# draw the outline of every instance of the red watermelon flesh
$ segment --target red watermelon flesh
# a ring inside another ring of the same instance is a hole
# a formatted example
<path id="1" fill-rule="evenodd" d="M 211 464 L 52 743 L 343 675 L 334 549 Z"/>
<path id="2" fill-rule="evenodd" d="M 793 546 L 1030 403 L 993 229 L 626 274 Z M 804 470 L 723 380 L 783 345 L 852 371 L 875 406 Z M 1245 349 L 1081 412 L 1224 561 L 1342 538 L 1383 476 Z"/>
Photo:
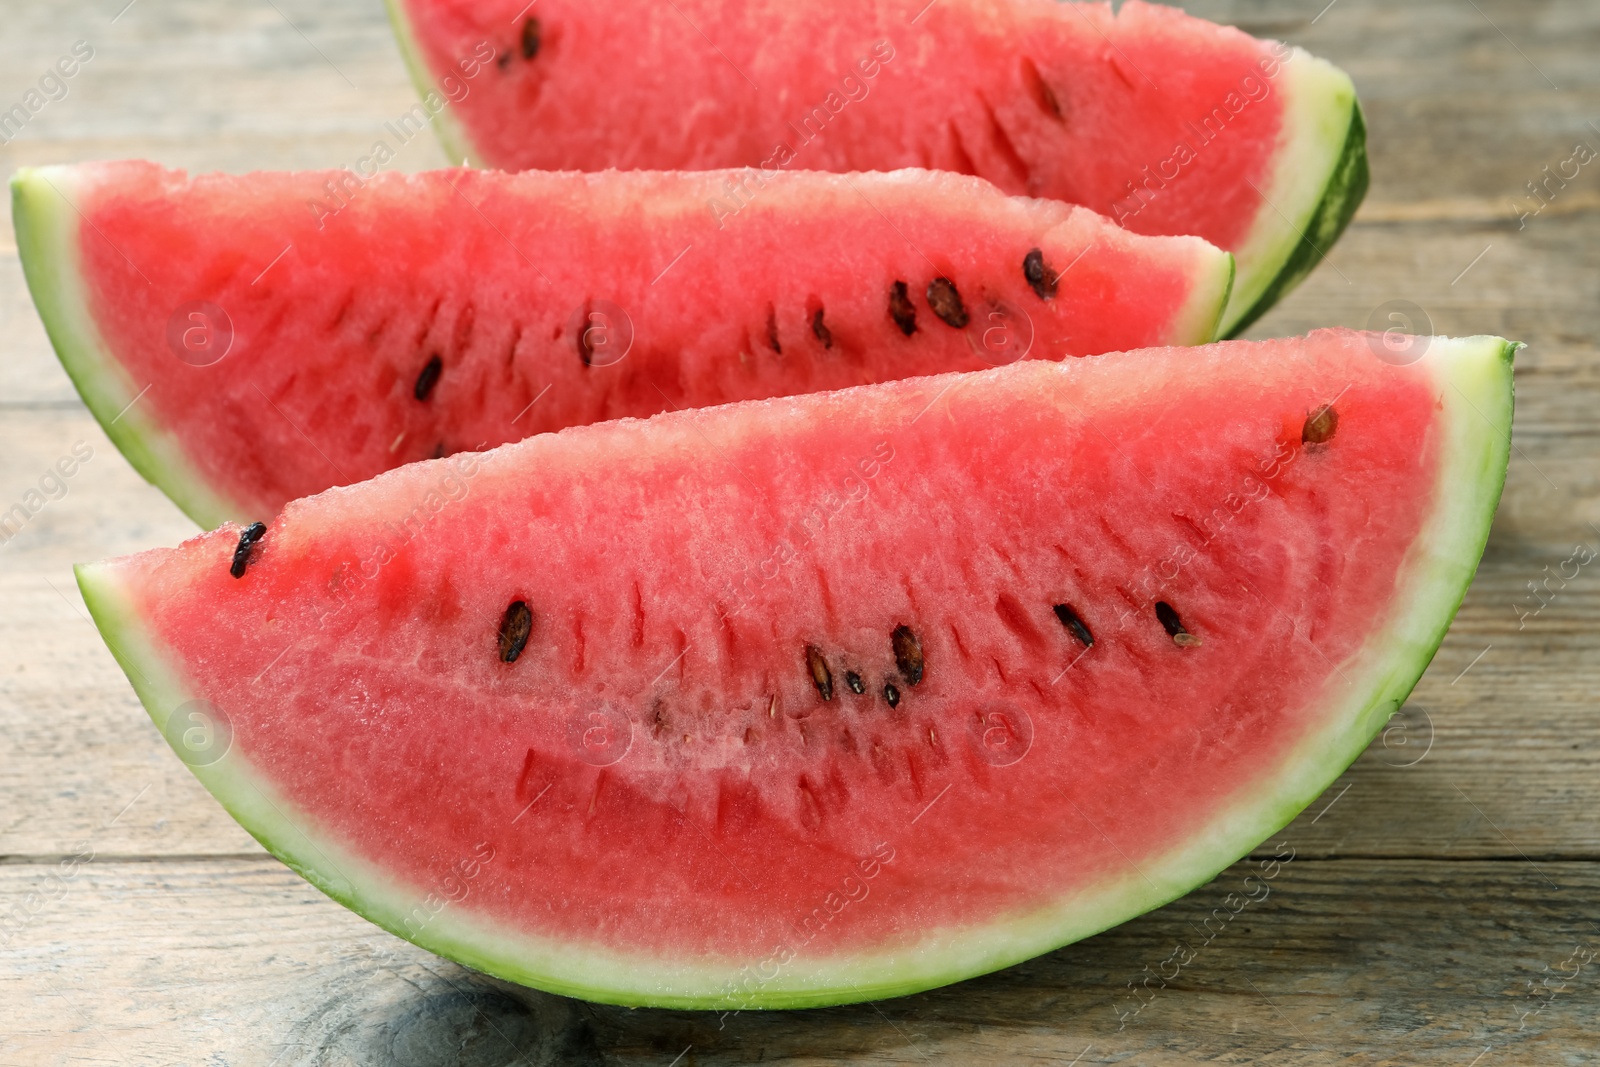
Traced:
<path id="1" fill-rule="evenodd" d="M 926 167 L 982 176 L 1006 191 L 1084 204 L 1141 234 L 1198 234 L 1239 256 L 1240 279 L 1223 326 L 1231 333 L 1267 308 L 1331 247 L 1365 191 L 1364 129 L 1348 77 L 1305 53 L 1152 4 L 1076 4 L 1039 0 L 680 0 L 672 3 L 494 0 L 389 0 L 401 45 L 424 97 L 410 118 L 419 128 L 432 117 L 454 157 L 503 168 L 754 168 L 759 175 L 795 168 L 841 171 Z"/>
<path id="2" fill-rule="evenodd" d="M 19 245 L 32 290 L 61 357 L 98 419 L 137 467 L 203 524 L 271 517 L 288 501 L 422 459 L 600 420 L 993 365 L 1024 356 L 1055 359 L 1145 345 L 1203 343 L 1212 339 L 1232 275 L 1231 257 L 1198 239 L 1135 237 L 1081 207 L 1005 196 L 981 180 L 930 172 L 847 175 L 796 172 L 767 183 L 736 216 L 719 215 L 710 205 L 747 177 L 720 173 L 385 173 L 358 184 L 344 171 L 190 176 L 143 162 L 26 170 L 13 180 Z"/>
<path id="3" fill-rule="evenodd" d="M 396 471 L 289 505 L 253 547 L 234 524 L 170 548 L 79 568 L 96 621 L 159 726 L 213 792 L 264 844 L 340 901 L 419 944 L 492 973 L 563 993 L 624 1004 L 791 1007 L 902 993 L 997 968 L 1094 932 L 1190 890 L 1266 837 L 1328 785 L 1403 701 L 1441 639 L 1479 558 L 1506 468 L 1512 346 L 1496 338 L 1434 339 L 1421 360 L 1397 365 L 1380 337 L 1331 330 L 1298 339 L 1041 362 L 589 426 Z"/>

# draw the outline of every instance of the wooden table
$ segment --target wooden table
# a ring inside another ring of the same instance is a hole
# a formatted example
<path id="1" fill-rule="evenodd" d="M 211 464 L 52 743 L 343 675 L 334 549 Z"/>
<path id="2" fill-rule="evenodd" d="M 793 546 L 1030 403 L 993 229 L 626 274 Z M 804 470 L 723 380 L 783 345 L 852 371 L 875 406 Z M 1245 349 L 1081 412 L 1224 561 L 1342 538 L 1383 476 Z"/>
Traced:
<path id="1" fill-rule="evenodd" d="M 68 565 L 186 538 L 194 527 L 129 468 L 84 409 L 54 357 L 26 293 L 8 225 L 0 236 L 0 511 L 81 440 L 94 456 L 0 553 L 0 959 L 0 1064 L 501 1064 L 966 1063 L 1578 1064 L 1600 1060 L 1600 959 L 1571 975 L 1573 958 L 1600 952 L 1600 561 L 1583 569 L 1535 616 L 1527 584 L 1557 571 L 1578 544 L 1600 549 L 1600 358 L 1600 161 L 1590 164 L 1536 216 L 1518 223 L 1523 186 L 1600 137 L 1600 10 L 1591 0 L 1336 0 L 1209 0 L 1196 12 L 1306 46 L 1351 71 L 1367 108 L 1375 182 L 1355 225 L 1313 277 L 1253 331 L 1266 337 L 1334 324 L 1362 326 L 1388 300 L 1418 304 L 1438 332 L 1491 332 L 1523 340 L 1511 475 L 1475 586 L 1406 711 L 1324 797 L 1280 835 L 1295 851 L 1273 889 L 1133 1016 L 1129 991 L 1244 875 L 1233 869 L 1186 899 L 1102 935 L 992 976 L 897 1001 L 825 1010 L 731 1016 L 597 1007 L 505 986 L 412 948 L 329 901 L 262 851 L 171 756 L 85 616 Z M 414 100 L 377 0 L 133 0 L 20 0 L 7 0 L 0 46 L 0 107 L 7 107 L 79 39 L 95 56 L 0 154 L 3 166 L 137 155 L 198 169 L 348 165 Z M 420 138 L 404 148 L 398 166 L 419 170 L 444 162 L 435 144 Z"/>

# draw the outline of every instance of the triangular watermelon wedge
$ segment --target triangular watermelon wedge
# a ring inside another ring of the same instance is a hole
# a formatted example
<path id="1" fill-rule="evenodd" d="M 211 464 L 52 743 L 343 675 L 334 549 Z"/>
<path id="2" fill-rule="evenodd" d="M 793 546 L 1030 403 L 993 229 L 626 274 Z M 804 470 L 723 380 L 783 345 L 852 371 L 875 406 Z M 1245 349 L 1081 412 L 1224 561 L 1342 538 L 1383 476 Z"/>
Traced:
<path id="1" fill-rule="evenodd" d="M 928 171 L 851 175 L 796 172 L 771 181 L 735 214 L 714 207 L 747 178 L 737 173 L 380 173 L 363 179 L 344 171 L 192 176 L 140 161 L 24 169 L 11 182 L 19 251 L 33 296 L 61 360 L 97 419 L 137 469 L 204 526 L 272 517 L 287 501 L 419 460 L 586 422 L 1044 358 L 1212 340 L 1232 282 L 1232 257 L 1200 239 L 1131 235 L 1081 207 L 1007 196 L 978 179 Z"/>
<path id="2" fill-rule="evenodd" d="M 227 526 L 179 546 L 78 568 L 80 587 L 100 629 L 158 726 L 222 804 L 266 847 L 332 897 L 416 944 L 503 978 L 597 1001 L 688 1007 L 791 1007 L 896 995 L 1000 968 L 1116 924 L 1198 886 L 1281 826 L 1337 777 L 1405 699 L 1443 637 L 1483 548 L 1508 464 L 1513 345 L 1496 338 L 1417 340 L 1403 366 L 1381 336 L 1327 330 L 1304 338 L 1043 362 L 594 425 L 404 469 L 292 504 L 265 529 Z"/>
<path id="3" fill-rule="evenodd" d="M 423 99 L 401 122 L 406 133 L 432 122 L 453 158 L 503 168 L 749 168 L 757 178 L 795 167 L 839 171 L 929 167 L 979 175 L 1009 192 L 1082 203 L 1141 234 L 1197 234 L 1237 255 L 1240 273 L 1221 331 L 1229 336 L 1249 325 L 1323 258 L 1352 216 L 1368 188 L 1365 129 L 1352 84 L 1343 72 L 1303 52 L 1153 4 L 1060 3 L 1048 0 L 680 0 L 669 3 L 590 3 L 583 0 L 388 0 L 400 47 Z"/>
<path id="4" fill-rule="evenodd" d="M 266 530 L 229 525 L 180 545 L 77 569 L 85 601 L 158 727 L 245 829 L 336 900 L 438 954 L 541 989 L 630 1005 L 797 1006 L 893 995 L 989 971 L 1106 928 L 1196 887 L 1285 823 L 1341 773 L 1419 680 L 1474 573 L 1507 468 L 1514 347 L 1498 338 L 1434 339 L 1419 362 L 1396 366 L 1379 336 L 1325 330 L 1305 338 L 1044 362 L 568 429 L 484 453 L 422 463 L 292 504 Z"/>

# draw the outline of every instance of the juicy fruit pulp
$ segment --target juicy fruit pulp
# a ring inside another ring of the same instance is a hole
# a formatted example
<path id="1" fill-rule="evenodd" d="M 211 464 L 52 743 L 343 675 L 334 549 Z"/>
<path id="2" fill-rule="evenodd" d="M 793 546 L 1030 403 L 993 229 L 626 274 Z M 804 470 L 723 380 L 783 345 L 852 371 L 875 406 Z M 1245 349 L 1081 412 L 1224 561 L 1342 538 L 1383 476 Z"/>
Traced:
<path id="1" fill-rule="evenodd" d="M 1006 196 L 977 179 L 923 172 L 852 175 L 790 173 L 752 190 L 743 174 L 437 172 L 356 179 L 350 172 L 189 176 L 146 163 L 118 163 L 24 171 L 14 182 L 19 245 L 32 289 L 61 357 L 95 414 L 137 467 L 204 525 L 272 516 L 288 501 L 420 459 L 489 446 L 568 425 L 1004 363 L 1025 356 L 1056 359 L 1142 345 L 1203 343 L 1211 339 L 1231 281 L 1231 258 L 1197 238 L 1139 238 L 1078 207 Z M 740 187 L 749 198 L 734 216 L 714 204 Z"/>
<path id="2" fill-rule="evenodd" d="M 1159 6 L 1057 3 L 1053 0 L 756 0 L 731 6 L 716 0 L 684 0 L 671 4 L 545 0 L 535 9 L 518 0 L 389 0 L 403 51 L 426 98 L 415 113 L 432 114 L 455 158 L 506 168 L 750 168 L 757 179 L 793 168 L 839 171 L 926 167 L 979 175 L 1009 192 L 1082 203 L 1141 234 L 1196 234 L 1238 255 L 1241 274 L 1222 327 L 1225 334 L 1242 329 L 1319 261 L 1354 212 L 1367 186 L 1363 127 L 1352 86 L 1345 74 L 1301 52 Z"/>
<path id="3" fill-rule="evenodd" d="M 1300 339 L 1041 362 L 589 426 L 396 471 L 288 506 L 258 541 L 232 524 L 182 545 L 80 569 L 86 601 L 156 722 L 182 752 L 191 722 L 226 726 L 227 751 L 190 759 L 198 776 L 258 838 L 331 895 L 421 945 L 507 978 L 596 1000 L 682 1006 L 793 1006 L 903 993 L 1004 966 L 1125 919 L 1194 887 L 1282 825 L 1341 771 L 1403 700 L 1437 646 L 1477 564 L 1503 477 L 1510 438 L 1510 346 L 1498 339 L 1434 340 L 1422 360 L 1395 366 L 1379 337 L 1329 330 Z"/>

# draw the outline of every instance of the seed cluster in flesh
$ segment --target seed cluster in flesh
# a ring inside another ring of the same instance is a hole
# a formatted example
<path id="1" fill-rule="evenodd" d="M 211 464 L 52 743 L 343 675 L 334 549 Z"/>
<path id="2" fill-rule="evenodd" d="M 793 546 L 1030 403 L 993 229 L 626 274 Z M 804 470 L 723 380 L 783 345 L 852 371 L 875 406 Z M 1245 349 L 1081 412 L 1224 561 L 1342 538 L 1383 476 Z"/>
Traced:
<path id="1" fill-rule="evenodd" d="M 890 634 L 890 644 L 900 678 L 909 686 L 916 686 L 922 679 L 926 667 L 920 643 L 912 629 L 905 625 L 899 625 Z M 824 652 L 815 644 L 807 644 L 802 651 L 807 674 L 823 702 L 831 702 L 835 694 L 834 674 Z M 845 683 L 850 692 L 857 695 L 866 695 L 866 684 L 860 673 L 854 670 L 846 670 Z M 885 679 L 883 693 L 891 708 L 898 706 L 901 694 L 892 679 Z"/>
<path id="2" fill-rule="evenodd" d="M 955 329 L 964 329 L 972 319 L 955 281 L 940 275 L 927 285 L 925 294 L 929 307 L 942 322 Z M 1033 248 L 1025 256 L 1021 267 L 1024 280 L 1041 300 L 1049 301 L 1057 295 L 1059 277 L 1048 267 L 1039 248 Z M 906 281 L 896 279 L 888 294 L 888 314 L 897 329 L 909 338 L 918 331 L 917 310 Z M 417 376 L 411 393 L 416 401 L 428 401 L 443 374 L 444 358 L 439 351 L 432 351 Z M 818 306 L 808 314 L 811 334 L 825 352 L 835 347 L 835 336 L 826 319 L 826 307 Z M 574 343 L 580 360 L 585 367 L 594 366 L 595 349 L 590 330 L 580 327 L 574 334 Z M 775 308 L 769 303 L 766 326 L 767 344 L 775 354 L 783 354 Z M 530 58 L 537 53 L 537 19 L 529 19 L 535 42 Z M 433 459 L 451 451 L 441 443 L 435 450 Z M 583 322 L 589 322 L 586 302 Z"/>
<path id="3" fill-rule="evenodd" d="M 524 600 L 511 601 L 499 623 L 496 640 L 500 661 L 509 664 L 517 662 L 529 640 L 536 616 Z M 915 687 L 924 677 L 926 662 L 921 642 L 912 626 L 899 623 L 888 636 L 898 680 L 908 687 Z M 809 643 L 803 647 L 802 658 L 806 674 L 824 704 L 833 701 L 837 691 L 834 671 L 823 648 Z M 1155 619 L 1178 648 L 1196 648 L 1204 644 L 1201 637 L 1189 631 L 1176 608 L 1164 599 L 1152 606 Z M 1322 445 L 1333 439 L 1340 417 L 1332 404 L 1324 404 L 1307 415 L 1301 433 L 1302 444 Z M 1051 604 L 1051 612 L 1067 632 L 1087 650 L 1096 641 L 1087 621 L 1074 605 L 1066 603 Z M 258 523 L 243 532 L 233 563 L 235 578 L 243 574 L 251 546 L 265 533 L 265 526 Z M 896 708 L 904 697 L 895 677 L 885 677 L 880 691 L 890 709 Z M 843 671 L 844 686 L 852 695 L 867 695 L 867 682 L 857 669 Z M 897 283 L 891 295 L 904 298 L 908 290 L 904 283 Z M 820 309 L 813 321 L 814 329 L 822 330 Z"/>

